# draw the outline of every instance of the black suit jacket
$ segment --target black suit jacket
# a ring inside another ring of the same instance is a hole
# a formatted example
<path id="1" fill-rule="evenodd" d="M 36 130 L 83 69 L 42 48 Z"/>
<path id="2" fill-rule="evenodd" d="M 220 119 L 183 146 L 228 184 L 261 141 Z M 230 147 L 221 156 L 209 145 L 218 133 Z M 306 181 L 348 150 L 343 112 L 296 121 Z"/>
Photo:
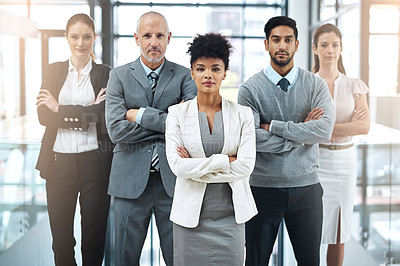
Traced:
<path id="1" fill-rule="evenodd" d="M 104 178 L 108 179 L 111 166 L 113 145 L 109 139 L 105 125 L 105 101 L 101 103 L 88 106 L 76 105 L 60 105 L 58 114 L 54 113 L 45 106 L 41 106 L 37 110 L 40 124 L 46 127 L 36 167 L 40 172 L 41 178 L 51 178 L 48 174 L 48 167 L 52 159 L 54 143 L 57 135 L 58 128 L 64 128 L 76 130 L 87 130 L 90 122 L 96 122 L 97 133 L 100 155 L 102 162 L 104 173 Z M 58 62 L 48 65 L 45 70 L 41 88 L 49 90 L 55 99 L 58 100 L 59 94 L 66 79 L 68 73 L 69 61 Z M 102 88 L 106 88 L 109 76 L 110 67 L 92 62 L 92 69 L 90 73 L 91 81 L 94 91 L 96 97 Z"/>

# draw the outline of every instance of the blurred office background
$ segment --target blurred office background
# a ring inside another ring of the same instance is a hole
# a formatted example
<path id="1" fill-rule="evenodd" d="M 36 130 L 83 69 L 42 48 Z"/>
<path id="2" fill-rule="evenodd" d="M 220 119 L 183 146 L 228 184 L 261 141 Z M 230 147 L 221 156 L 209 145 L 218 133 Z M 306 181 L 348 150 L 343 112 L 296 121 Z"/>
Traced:
<path id="1" fill-rule="evenodd" d="M 146 11 L 153 10 L 164 14 L 169 23 L 172 39 L 165 55 L 168 59 L 189 67 L 189 59 L 186 54 L 187 44 L 196 33 L 219 32 L 231 37 L 235 48 L 231 61 L 231 69 L 224 83 L 222 92 L 225 97 L 236 100 L 238 86 L 252 75 L 268 65 L 269 57 L 264 48 L 263 26 L 273 15 L 289 15 L 298 22 L 300 46 L 295 58 L 295 64 L 310 71 L 312 64 L 311 42 L 313 30 L 322 23 L 330 22 L 337 25 L 343 33 L 343 57 L 348 76 L 361 78 L 370 88 L 369 99 L 372 121 L 370 134 L 357 138 L 358 162 L 358 177 L 353 220 L 353 238 L 346 246 L 345 266 L 384 265 L 400 265 L 400 44 L 400 1 L 396 0 L 192 0 L 173 1 L 159 0 L 152 1 L 136 0 L 0 0 L 0 265 L 53 265 L 50 231 L 46 209 L 45 183 L 34 169 L 44 128 L 38 123 L 35 102 L 40 87 L 43 67 L 50 62 L 68 60 L 70 52 L 63 34 L 68 17 L 76 13 L 88 13 L 95 19 L 98 36 L 95 46 L 96 61 L 115 67 L 132 61 L 138 57 L 140 52 L 133 39 L 137 18 Z M 142 258 L 142 265 L 163 265 L 155 225 L 151 224 Z M 270 265 L 288 266 L 296 264 L 286 232 L 282 229 Z M 104 265 L 112 265 L 113 235 L 109 230 Z M 79 223 L 76 223 L 76 237 L 79 244 Z M 78 261 L 80 252 L 78 243 L 76 250 Z M 324 266 L 324 247 L 321 262 Z M 114 224 L 111 217 L 108 224 Z"/>

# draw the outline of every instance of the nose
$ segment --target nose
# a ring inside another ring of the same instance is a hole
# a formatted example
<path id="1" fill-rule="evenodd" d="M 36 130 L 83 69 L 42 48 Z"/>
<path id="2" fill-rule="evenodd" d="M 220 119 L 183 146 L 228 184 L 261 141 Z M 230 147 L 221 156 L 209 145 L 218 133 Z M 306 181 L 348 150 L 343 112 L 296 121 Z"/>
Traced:
<path id="1" fill-rule="evenodd" d="M 205 78 L 211 78 L 212 77 L 212 73 L 211 70 L 207 69 L 206 69 L 204 73 Z"/>
<path id="2" fill-rule="evenodd" d="M 78 38 L 78 45 L 82 45 L 84 41 L 83 42 L 83 38 Z"/>
<path id="3" fill-rule="evenodd" d="M 286 50 L 287 46 L 287 42 L 286 44 L 285 40 L 281 40 L 279 44 L 279 49 L 284 50 Z"/>
<path id="4" fill-rule="evenodd" d="M 158 45 L 158 43 L 157 36 L 153 35 L 151 39 L 151 45 L 154 47 Z"/>

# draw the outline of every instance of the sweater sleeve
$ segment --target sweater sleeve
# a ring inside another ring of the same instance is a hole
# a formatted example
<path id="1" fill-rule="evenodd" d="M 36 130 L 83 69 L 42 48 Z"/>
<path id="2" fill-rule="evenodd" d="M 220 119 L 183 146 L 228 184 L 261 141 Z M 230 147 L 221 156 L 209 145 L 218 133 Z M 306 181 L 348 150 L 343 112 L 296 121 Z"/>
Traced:
<path id="1" fill-rule="evenodd" d="M 238 95 L 238 103 L 242 105 L 250 107 L 253 113 L 256 137 L 256 152 L 275 153 L 281 153 L 289 151 L 297 147 L 302 146 L 302 144 L 271 133 L 261 128 L 260 127 L 260 115 L 259 111 L 261 107 L 259 105 L 259 101 L 257 101 L 255 95 L 253 94 L 254 90 L 249 87 L 247 82 L 240 87 Z"/>
<path id="2" fill-rule="evenodd" d="M 310 145 L 328 140 L 332 137 L 331 136 L 335 120 L 335 110 L 332 98 L 327 85 L 321 78 L 316 78 L 314 92 L 311 105 L 311 110 L 317 107 L 324 108 L 324 113 L 320 119 L 316 120 L 311 120 L 307 122 L 300 122 L 296 123 L 292 121 L 280 121 L 274 120 L 274 125 L 271 129 L 271 133 L 288 140 Z"/>

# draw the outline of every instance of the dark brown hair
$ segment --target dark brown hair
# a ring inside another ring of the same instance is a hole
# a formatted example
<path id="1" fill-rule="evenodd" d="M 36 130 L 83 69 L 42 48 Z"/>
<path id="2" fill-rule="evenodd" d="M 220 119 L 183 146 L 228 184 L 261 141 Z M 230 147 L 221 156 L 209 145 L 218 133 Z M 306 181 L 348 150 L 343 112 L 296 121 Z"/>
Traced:
<path id="1" fill-rule="evenodd" d="M 68 35 L 68 32 L 71 26 L 79 22 L 87 24 L 93 31 L 94 36 L 96 34 L 95 30 L 95 26 L 94 22 L 92 18 L 86 14 L 82 13 L 80 13 L 72 16 L 68 21 L 66 27 L 66 35 Z M 93 61 L 95 60 L 95 57 L 93 52 L 92 50 L 91 55 L 90 55 Z"/>
<path id="2" fill-rule="evenodd" d="M 313 37 L 313 44 L 317 49 L 318 45 L 318 40 L 321 34 L 333 32 L 334 33 L 339 37 L 340 41 L 340 46 L 342 46 L 342 36 L 340 30 L 334 25 L 329 23 L 319 26 L 315 31 Z M 319 59 L 318 55 L 314 54 L 314 65 L 312 69 L 313 74 L 318 72 L 320 68 Z M 343 63 L 342 59 L 342 55 L 340 55 L 337 65 L 338 66 L 338 70 L 345 75 L 346 73 Z"/>

